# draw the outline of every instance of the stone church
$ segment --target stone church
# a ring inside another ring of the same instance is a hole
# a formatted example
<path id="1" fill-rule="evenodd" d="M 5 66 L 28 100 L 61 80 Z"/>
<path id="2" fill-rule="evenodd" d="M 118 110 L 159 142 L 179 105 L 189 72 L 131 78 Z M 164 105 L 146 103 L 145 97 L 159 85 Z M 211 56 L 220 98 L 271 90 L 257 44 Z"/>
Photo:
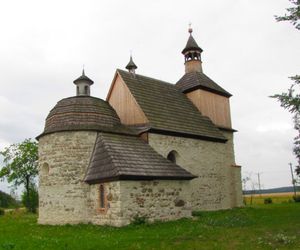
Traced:
<path id="1" fill-rule="evenodd" d="M 116 69 L 110 89 L 105 100 L 90 96 L 90 91 L 93 81 L 83 73 L 74 83 L 76 87 L 76 96 L 65 98 L 59 101 L 47 116 L 43 133 L 38 136 L 39 144 L 39 217 L 38 222 L 42 224 L 89 223 L 104 225 L 121 226 L 131 223 L 135 218 L 144 217 L 149 221 L 160 220 L 172 220 L 191 216 L 192 211 L 227 209 L 242 205 L 241 170 L 235 162 L 233 140 L 234 130 L 231 124 L 229 99 L 232 95 L 202 72 L 201 49 L 192 36 L 192 29 L 189 29 L 189 37 L 186 45 L 182 52 L 184 57 L 185 74 L 174 84 L 141 75 L 136 72 L 137 67 L 131 58 L 125 70 Z"/>

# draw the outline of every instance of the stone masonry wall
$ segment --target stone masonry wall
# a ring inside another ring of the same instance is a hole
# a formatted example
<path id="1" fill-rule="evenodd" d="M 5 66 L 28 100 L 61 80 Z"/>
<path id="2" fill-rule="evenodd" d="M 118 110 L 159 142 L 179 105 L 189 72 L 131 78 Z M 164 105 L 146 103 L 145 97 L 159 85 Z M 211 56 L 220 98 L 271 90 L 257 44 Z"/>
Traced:
<path id="1" fill-rule="evenodd" d="M 122 213 L 121 211 L 120 182 L 116 180 L 115 182 L 103 183 L 105 192 L 105 209 L 100 209 L 100 194 L 99 190 L 100 188 L 100 184 L 95 184 L 90 186 L 90 191 L 87 205 L 89 220 L 90 223 L 102 225 L 122 226 L 123 224 L 121 217 Z"/>
<path id="2" fill-rule="evenodd" d="M 188 181 L 155 180 L 157 181 L 118 181 L 107 183 L 103 183 L 105 190 L 105 208 L 100 208 L 99 194 L 100 184 L 91 185 L 90 193 L 88 201 L 88 211 L 90 220 L 89 221 L 94 224 L 118 226 L 122 226 L 130 224 L 136 216 L 141 217 L 145 217 L 148 221 L 152 222 L 156 220 L 172 220 L 191 216 L 191 204 L 185 199 L 184 188 Z"/>
<path id="3" fill-rule="evenodd" d="M 121 207 L 122 225 L 129 224 L 136 216 L 141 217 L 146 217 L 148 221 L 152 222 L 156 220 L 173 220 L 185 217 L 190 217 L 192 209 L 190 201 L 186 200 L 185 188 L 189 181 L 168 180 L 156 180 L 154 181 L 121 181 L 120 186 Z"/>
<path id="4" fill-rule="evenodd" d="M 87 196 L 89 192 L 89 185 L 83 182 L 84 177 L 94 146 L 97 134 L 96 132 L 82 132 L 60 132 L 47 135 L 40 138 L 39 143 L 39 215 L 38 222 L 42 224 L 53 224 L 82 223 L 88 221 L 87 200 Z"/>
<path id="5" fill-rule="evenodd" d="M 242 205 L 240 168 L 232 167 L 235 163 L 233 144 L 233 133 L 229 132 L 224 132 L 224 134 L 229 140 L 226 144 L 201 140 L 164 135 L 149 133 L 149 144 L 159 153 L 165 157 L 173 150 L 176 151 L 176 163 L 198 177 L 190 181 L 186 186 L 186 198 L 192 205 L 192 210 L 211 210 L 226 209 Z"/>

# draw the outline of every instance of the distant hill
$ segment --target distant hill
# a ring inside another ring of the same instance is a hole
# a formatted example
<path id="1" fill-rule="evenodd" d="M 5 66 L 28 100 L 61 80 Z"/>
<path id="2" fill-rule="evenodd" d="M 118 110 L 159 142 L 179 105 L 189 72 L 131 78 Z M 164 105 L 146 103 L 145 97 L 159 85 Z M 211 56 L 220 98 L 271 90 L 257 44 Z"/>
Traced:
<path id="1" fill-rule="evenodd" d="M 0 207 L 3 208 L 13 208 L 18 206 L 18 201 L 17 201 L 10 195 L 4 192 L 0 191 Z"/>
<path id="2" fill-rule="evenodd" d="M 287 187 L 283 187 L 268 189 L 263 189 L 259 191 L 260 190 L 243 190 L 243 194 L 259 194 L 276 193 L 285 193 L 294 192 L 294 190 L 293 186 L 289 186 Z M 297 186 L 296 188 L 297 192 L 300 192 L 300 186 Z"/>

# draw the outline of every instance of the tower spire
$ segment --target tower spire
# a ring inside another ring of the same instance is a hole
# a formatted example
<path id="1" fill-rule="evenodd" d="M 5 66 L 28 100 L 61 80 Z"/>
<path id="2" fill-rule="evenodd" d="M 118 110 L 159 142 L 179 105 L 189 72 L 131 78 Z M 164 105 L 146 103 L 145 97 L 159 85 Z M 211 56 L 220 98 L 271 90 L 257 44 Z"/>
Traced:
<path id="1" fill-rule="evenodd" d="M 136 64 L 134 63 L 132 58 L 132 54 L 130 54 L 130 59 L 128 64 L 126 66 L 126 70 L 127 68 L 129 72 L 135 74 L 135 71 L 137 68 Z"/>
<path id="2" fill-rule="evenodd" d="M 185 47 L 182 51 L 183 56 L 184 54 L 185 64 L 185 71 L 186 73 L 193 72 L 202 72 L 202 67 L 201 54 L 203 51 L 198 45 L 192 35 L 193 30 L 191 26 L 191 23 L 189 23 L 189 27 L 188 31 L 190 35 L 188 39 L 187 43 Z"/>

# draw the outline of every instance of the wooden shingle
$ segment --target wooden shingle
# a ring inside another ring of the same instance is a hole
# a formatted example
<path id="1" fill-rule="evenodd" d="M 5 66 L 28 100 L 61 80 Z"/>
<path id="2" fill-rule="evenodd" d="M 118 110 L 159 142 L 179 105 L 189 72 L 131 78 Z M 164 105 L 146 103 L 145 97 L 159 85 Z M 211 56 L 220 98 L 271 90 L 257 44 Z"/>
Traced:
<path id="1" fill-rule="evenodd" d="M 212 122 L 209 118 L 202 116 L 198 110 L 191 102 L 175 85 L 151 78 L 136 74 L 132 74 L 122 70 L 117 70 L 123 80 L 127 86 L 149 121 L 148 127 L 153 131 L 180 134 L 183 136 L 194 137 L 222 142 L 226 142 L 227 140 L 216 126 Z"/>
<path id="2" fill-rule="evenodd" d="M 182 92 L 187 93 L 196 89 L 202 89 L 210 91 L 219 94 L 223 96 L 228 97 L 232 96 L 231 94 L 221 87 L 202 72 L 190 72 L 183 75 L 183 77 L 176 83 L 176 87 Z"/>
<path id="3" fill-rule="evenodd" d="M 189 180 L 196 177 L 184 169 L 168 160 L 159 154 L 150 146 L 138 137 L 132 136 L 108 133 L 101 133 L 98 134 L 93 154 L 85 177 L 85 181 L 90 184 L 116 180 L 147 180 L 158 179 L 181 180 Z"/>

